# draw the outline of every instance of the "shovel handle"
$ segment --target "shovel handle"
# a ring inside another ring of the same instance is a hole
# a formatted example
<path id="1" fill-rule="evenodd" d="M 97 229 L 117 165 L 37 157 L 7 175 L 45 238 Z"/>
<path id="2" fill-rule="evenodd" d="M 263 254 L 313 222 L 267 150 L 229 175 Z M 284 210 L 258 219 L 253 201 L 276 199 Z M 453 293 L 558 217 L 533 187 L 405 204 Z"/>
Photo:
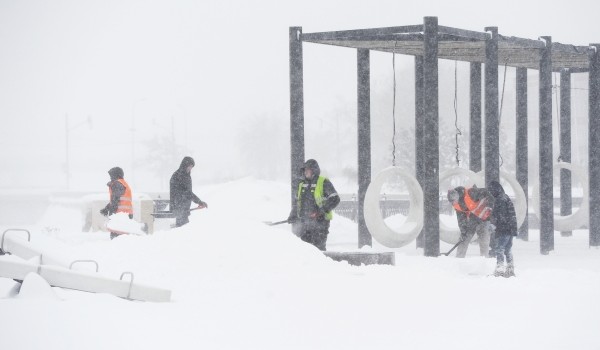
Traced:
<path id="1" fill-rule="evenodd" d="M 270 226 L 279 225 L 281 224 L 288 223 L 288 219 L 276 222 L 265 222 L 266 224 Z"/>
<path id="2" fill-rule="evenodd" d="M 463 240 L 461 240 L 463 239 L 459 240 L 459 242 L 454 245 L 447 253 L 443 253 L 441 254 L 447 256 L 461 244 Z"/>

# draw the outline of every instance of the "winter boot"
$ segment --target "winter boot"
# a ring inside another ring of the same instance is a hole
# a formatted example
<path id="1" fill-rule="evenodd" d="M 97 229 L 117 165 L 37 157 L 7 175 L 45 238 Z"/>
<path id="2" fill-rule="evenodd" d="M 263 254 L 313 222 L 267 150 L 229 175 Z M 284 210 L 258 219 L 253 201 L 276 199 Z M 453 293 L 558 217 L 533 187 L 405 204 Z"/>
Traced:
<path id="1" fill-rule="evenodd" d="M 493 275 L 496 277 L 505 277 L 506 272 L 505 268 L 503 264 L 498 263 L 495 270 Z"/>
<path id="2" fill-rule="evenodd" d="M 507 266 L 506 271 L 504 277 L 514 277 L 516 276 L 514 272 L 514 267 L 513 263 L 509 263 Z"/>

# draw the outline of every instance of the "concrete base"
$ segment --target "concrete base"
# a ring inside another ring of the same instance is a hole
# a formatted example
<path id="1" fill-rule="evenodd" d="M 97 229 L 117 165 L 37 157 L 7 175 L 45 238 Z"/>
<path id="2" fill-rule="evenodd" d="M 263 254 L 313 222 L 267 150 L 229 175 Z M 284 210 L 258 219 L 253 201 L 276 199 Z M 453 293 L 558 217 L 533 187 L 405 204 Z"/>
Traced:
<path id="1" fill-rule="evenodd" d="M 109 199 L 107 195 L 88 195 L 83 198 L 84 206 L 83 210 L 84 214 L 85 222 L 83 227 L 83 231 L 90 231 L 94 232 L 99 231 L 107 231 L 106 226 L 107 219 L 98 212 L 105 207 Z M 154 231 L 154 218 L 152 214 L 154 211 L 154 202 L 147 194 L 140 194 L 138 195 L 134 195 L 133 202 L 133 207 L 134 215 L 133 219 L 146 225 L 148 234 L 152 234 Z M 101 197 L 102 199 L 97 199 Z"/>
<path id="2" fill-rule="evenodd" d="M 332 259 L 336 261 L 345 261 L 352 265 L 358 266 L 365 265 L 379 264 L 386 265 L 395 265 L 395 256 L 393 252 L 372 253 L 360 252 L 337 252 L 325 251 L 324 254 Z"/>

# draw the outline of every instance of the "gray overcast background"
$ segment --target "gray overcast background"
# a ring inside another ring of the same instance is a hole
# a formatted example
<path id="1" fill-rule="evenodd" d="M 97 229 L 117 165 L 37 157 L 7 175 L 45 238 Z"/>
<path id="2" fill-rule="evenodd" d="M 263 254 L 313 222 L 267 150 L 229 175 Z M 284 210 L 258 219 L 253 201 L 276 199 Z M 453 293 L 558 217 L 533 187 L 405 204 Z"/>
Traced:
<path id="1" fill-rule="evenodd" d="M 134 190 L 165 191 L 169 177 L 184 155 L 192 155 L 198 163 L 192 174 L 197 184 L 224 181 L 248 175 L 287 181 L 289 177 L 289 131 L 288 26 L 301 26 L 309 32 L 420 24 L 425 16 L 438 16 L 440 25 L 480 31 L 487 26 L 498 26 L 501 34 L 534 39 L 542 35 L 552 35 L 553 41 L 578 45 L 600 42 L 598 25 L 599 1 L 575 0 L 557 5 L 547 1 L 382 1 L 182 1 L 0 0 L 0 187 L 6 189 L 66 189 L 68 157 L 69 189 L 105 191 L 108 168 L 121 165 Z M 331 175 L 352 177 L 356 170 L 356 55 L 355 50 L 304 44 L 307 157 L 317 158 Z M 392 54 L 372 53 L 373 171 L 390 165 L 392 73 Z M 396 57 L 398 137 L 408 148 L 414 116 L 414 78 L 412 57 Z M 453 140 L 454 61 L 440 64 L 440 116 L 449 140 Z M 574 139 L 587 139 L 587 90 L 574 90 Z M 507 139 L 512 139 L 514 124 L 514 70 L 508 70 L 502 124 Z M 460 125 L 468 132 L 468 64 L 458 63 Z M 537 90 L 530 92 L 531 129 L 537 128 Z M 587 88 L 587 74 L 573 79 L 573 87 Z M 537 72 L 530 73 L 530 89 L 537 89 Z M 586 148 L 573 146 L 576 155 Z M 585 159 L 585 154 L 574 156 L 575 161 Z M 532 134 L 532 148 L 538 142 Z"/>

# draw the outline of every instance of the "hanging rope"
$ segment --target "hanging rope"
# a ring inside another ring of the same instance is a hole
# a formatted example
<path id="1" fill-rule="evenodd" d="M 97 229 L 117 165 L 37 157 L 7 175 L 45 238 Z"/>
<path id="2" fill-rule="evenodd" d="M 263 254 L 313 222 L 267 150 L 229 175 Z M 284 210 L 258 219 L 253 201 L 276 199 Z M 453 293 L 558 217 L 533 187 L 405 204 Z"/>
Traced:
<path id="1" fill-rule="evenodd" d="M 503 83 L 502 90 L 500 107 L 499 112 L 499 119 L 498 123 L 499 129 L 498 133 L 500 131 L 500 127 L 502 116 L 503 105 L 505 89 L 506 84 L 507 66 L 509 60 L 508 58 L 505 62 L 504 68 L 503 79 Z M 501 154 L 500 150 L 498 150 L 499 156 L 499 166 L 500 168 L 503 164 L 503 158 Z"/>
<path id="2" fill-rule="evenodd" d="M 455 61 L 455 72 L 454 101 L 455 123 L 456 132 L 455 137 L 455 155 L 457 166 L 458 168 L 460 165 L 459 153 L 460 149 L 458 139 L 461 134 L 462 136 L 462 132 L 458 126 L 458 104 L 457 89 L 458 91 L 457 82 L 457 61 Z"/>
<path id="3" fill-rule="evenodd" d="M 395 143 L 396 129 L 395 111 L 396 107 L 396 79 L 395 56 L 395 50 L 397 42 L 396 40 L 394 46 L 394 51 L 392 54 L 393 76 L 393 105 L 392 116 L 393 124 L 392 147 L 392 166 L 396 166 L 396 145 Z"/>
<path id="4" fill-rule="evenodd" d="M 503 105 L 505 88 L 506 82 L 507 68 L 508 58 L 504 66 L 503 80 L 503 84 L 502 91 L 500 107 L 499 114 L 499 123 L 500 123 L 502 115 Z"/>
<path id="5" fill-rule="evenodd" d="M 556 104 L 556 114 L 558 133 L 559 142 L 560 144 L 561 127 L 560 122 L 560 101 L 558 93 L 559 88 L 560 90 L 560 85 L 558 84 L 556 76 L 556 72 L 555 71 L 553 75 L 554 83 L 552 86 L 552 89 L 555 96 Z M 557 159 L 558 163 L 562 161 L 562 154 L 560 151 L 560 146 L 559 148 L 559 153 Z"/>

